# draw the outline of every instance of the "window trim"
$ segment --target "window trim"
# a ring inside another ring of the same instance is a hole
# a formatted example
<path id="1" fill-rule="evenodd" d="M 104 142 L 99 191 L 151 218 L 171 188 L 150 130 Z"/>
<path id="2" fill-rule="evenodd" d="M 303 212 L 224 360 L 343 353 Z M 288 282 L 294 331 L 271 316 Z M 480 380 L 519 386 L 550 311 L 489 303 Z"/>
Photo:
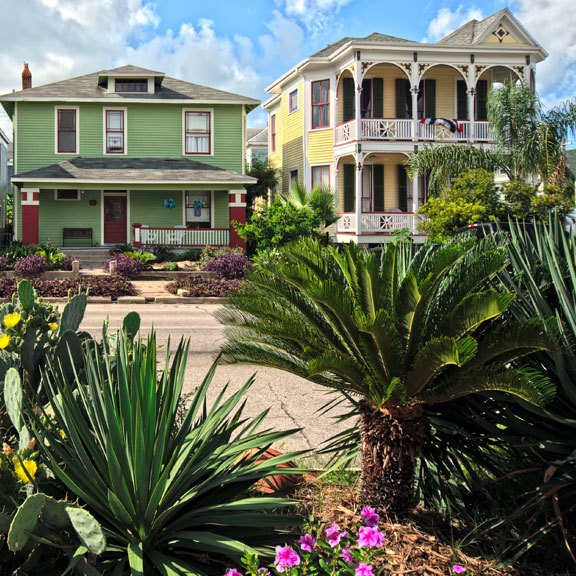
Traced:
<path id="1" fill-rule="evenodd" d="M 79 125 L 80 123 L 79 106 L 55 106 L 55 113 L 54 117 L 55 127 L 55 155 L 76 155 L 80 154 L 79 139 Z M 75 151 L 59 151 L 59 111 L 75 111 Z"/>
<path id="2" fill-rule="evenodd" d="M 275 153 L 276 151 L 276 138 L 277 134 L 276 129 L 276 115 L 275 113 L 270 116 L 270 143 L 271 153 Z"/>
<path id="3" fill-rule="evenodd" d="M 118 156 L 127 155 L 127 107 L 103 107 L 103 154 L 107 156 Z M 108 134 L 107 121 L 107 113 L 110 111 L 119 111 L 123 113 L 123 128 L 122 132 L 123 136 L 123 152 L 111 152 L 107 151 L 107 138 Z"/>
<path id="4" fill-rule="evenodd" d="M 125 94 L 145 94 L 149 92 L 149 78 L 145 77 L 140 78 L 122 77 L 114 77 L 114 93 Z M 118 82 L 122 83 L 133 82 L 146 82 L 146 90 L 118 90 Z"/>
<path id="5" fill-rule="evenodd" d="M 182 108 L 182 155 L 187 157 L 192 156 L 214 156 L 214 108 Z M 189 113 L 209 113 L 209 131 L 208 135 L 209 141 L 209 152 L 187 152 L 186 147 L 186 115 Z"/>
<path id="6" fill-rule="evenodd" d="M 79 201 L 81 196 L 81 193 L 79 189 L 55 189 L 54 192 L 54 200 L 58 202 L 63 201 Z M 62 191 L 68 192 L 73 191 L 77 192 L 76 193 L 76 198 L 59 198 L 59 192 L 63 192 Z"/>
<path id="7" fill-rule="evenodd" d="M 299 176 L 300 176 L 298 168 L 293 168 L 288 171 L 288 190 L 291 190 L 293 182 L 295 181 L 297 185 L 299 182 Z M 295 178 L 291 177 L 295 172 Z"/>
<path id="8" fill-rule="evenodd" d="M 311 126 L 312 130 L 321 129 L 325 129 L 330 128 L 331 124 L 330 101 L 330 78 L 314 81 L 311 82 Z M 326 102 L 314 103 L 314 84 L 321 83 L 324 82 L 328 82 L 328 99 Z M 328 123 L 325 125 L 314 126 L 314 108 L 318 106 L 325 106 L 328 105 Z"/>
<path id="9" fill-rule="evenodd" d="M 289 114 L 290 114 L 298 110 L 299 106 L 298 93 L 298 88 L 297 88 L 289 93 L 288 104 Z M 293 108 L 292 103 L 292 99 L 295 95 L 296 101 L 295 105 Z"/>
<path id="10" fill-rule="evenodd" d="M 188 208 L 193 208 L 193 205 L 188 205 L 188 195 L 200 192 L 205 192 L 208 194 L 209 210 L 209 218 L 208 228 L 196 228 L 200 230 L 213 229 L 214 219 L 215 218 L 214 211 L 214 190 L 183 190 L 184 220 L 183 224 L 187 229 L 189 225 L 187 217 L 188 213 L 187 212 Z"/>
<path id="11" fill-rule="evenodd" d="M 311 166 L 311 188 L 314 189 L 314 170 L 326 168 L 328 169 L 328 186 L 327 190 L 331 190 L 331 172 L 330 168 L 331 168 L 330 164 L 321 164 L 319 165 Z M 320 187 L 322 186 L 320 183 Z"/>

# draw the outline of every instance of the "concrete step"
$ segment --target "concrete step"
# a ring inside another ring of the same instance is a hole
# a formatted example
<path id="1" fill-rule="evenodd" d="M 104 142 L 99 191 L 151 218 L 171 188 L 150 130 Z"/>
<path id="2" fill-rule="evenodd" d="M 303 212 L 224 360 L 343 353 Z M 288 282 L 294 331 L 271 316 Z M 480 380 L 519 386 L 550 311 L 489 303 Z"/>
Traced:
<path id="1" fill-rule="evenodd" d="M 110 253 L 108 248 L 91 249 L 85 248 L 87 249 L 63 249 L 64 252 L 73 256 L 80 262 L 80 269 L 102 269 L 106 260 L 110 259 Z"/>

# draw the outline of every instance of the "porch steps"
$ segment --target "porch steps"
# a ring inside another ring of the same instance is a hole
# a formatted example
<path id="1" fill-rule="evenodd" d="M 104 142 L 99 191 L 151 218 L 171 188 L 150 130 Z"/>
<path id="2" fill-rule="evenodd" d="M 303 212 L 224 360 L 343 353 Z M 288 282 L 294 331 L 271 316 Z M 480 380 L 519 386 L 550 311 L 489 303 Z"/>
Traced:
<path id="1" fill-rule="evenodd" d="M 70 249 L 66 248 L 62 250 L 67 254 L 74 256 L 80 263 L 80 270 L 102 270 L 105 262 L 110 256 L 109 248 L 80 248 Z"/>

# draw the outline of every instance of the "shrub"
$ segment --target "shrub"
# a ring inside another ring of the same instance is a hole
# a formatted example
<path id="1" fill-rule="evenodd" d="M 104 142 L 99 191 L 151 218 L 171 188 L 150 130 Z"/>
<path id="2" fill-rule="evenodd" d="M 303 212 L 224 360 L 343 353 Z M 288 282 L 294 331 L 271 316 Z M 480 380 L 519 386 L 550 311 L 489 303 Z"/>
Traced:
<path id="1" fill-rule="evenodd" d="M 147 264 L 152 261 L 156 261 L 156 256 L 149 252 L 129 251 L 125 251 L 127 252 L 123 252 L 123 255 L 143 263 Z"/>
<path id="2" fill-rule="evenodd" d="M 180 288 L 188 292 L 185 296 L 194 297 L 227 297 L 232 294 L 240 292 L 241 286 L 241 281 L 237 279 L 231 280 L 224 279 L 198 278 L 193 277 L 175 281 L 167 285 L 166 290 L 175 295 Z"/>
<path id="3" fill-rule="evenodd" d="M 104 271 L 109 273 L 111 261 L 116 261 L 117 265 L 116 271 L 118 275 L 130 278 L 134 277 L 141 273 L 146 267 L 145 263 L 131 258 L 122 254 L 117 254 L 117 255 L 107 260 L 104 265 Z"/>
<path id="4" fill-rule="evenodd" d="M 179 269 L 178 263 L 176 262 L 167 262 L 163 264 L 163 269 L 167 271 L 178 271 Z"/>
<path id="5" fill-rule="evenodd" d="M 45 374 L 48 399 L 58 424 L 43 420 L 31 411 L 40 450 L 57 478 L 86 505 L 102 525 L 107 538 L 107 548 L 101 557 L 103 564 L 96 564 L 99 573 L 166 574 L 204 574 L 206 554 L 214 554 L 231 561 L 238 560 L 242 550 L 254 554 L 261 550 L 265 554 L 287 537 L 287 529 L 298 523 L 296 518 L 283 514 L 272 517 L 267 512 L 272 508 L 282 509 L 293 503 L 285 499 L 259 495 L 252 487 L 258 480 L 282 473 L 300 471 L 279 466 L 294 458 L 294 454 L 279 456 L 257 464 L 259 456 L 274 442 L 280 442 L 291 433 L 258 430 L 265 413 L 250 418 L 244 417 L 242 399 L 251 385 L 252 379 L 226 400 L 224 391 L 208 405 L 207 394 L 216 366 L 212 368 L 195 394 L 181 424 L 179 417 L 179 405 L 188 355 L 188 344 L 181 341 L 172 359 L 167 359 L 162 373 L 157 374 L 157 345 L 153 333 L 146 342 L 134 341 L 122 330 L 112 351 L 103 354 L 100 347 L 91 343 L 81 350 L 87 373 L 78 395 L 64 382 L 55 364 Z"/>
<path id="6" fill-rule="evenodd" d="M 8 257 L 7 259 L 6 255 L 0 255 L 0 271 L 3 271 L 7 269 L 8 265 Z"/>
<path id="7" fill-rule="evenodd" d="M 24 278 L 32 278 L 38 276 L 47 270 L 47 263 L 44 257 L 40 254 L 34 254 L 18 259 L 14 265 L 14 269 L 17 275 Z"/>
<path id="8" fill-rule="evenodd" d="M 73 262 L 77 259 L 72 255 L 70 254 L 66 254 L 62 260 L 60 266 L 61 269 L 65 271 L 70 271 L 72 270 L 72 266 Z"/>
<path id="9" fill-rule="evenodd" d="M 245 254 L 241 253 L 228 252 L 223 254 L 216 258 L 206 263 L 203 267 L 204 270 L 214 272 L 218 278 L 235 279 L 239 279 L 244 277 L 245 273 L 251 266 L 250 260 Z"/>
<path id="10" fill-rule="evenodd" d="M 199 259 L 200 264 L 202 267 L 209 262 L 218 258 L 226 254 L 242 254 L 245 252 L 240 248 L 234 248 L 227 246 L 205 246 L 202 250 Z"/>

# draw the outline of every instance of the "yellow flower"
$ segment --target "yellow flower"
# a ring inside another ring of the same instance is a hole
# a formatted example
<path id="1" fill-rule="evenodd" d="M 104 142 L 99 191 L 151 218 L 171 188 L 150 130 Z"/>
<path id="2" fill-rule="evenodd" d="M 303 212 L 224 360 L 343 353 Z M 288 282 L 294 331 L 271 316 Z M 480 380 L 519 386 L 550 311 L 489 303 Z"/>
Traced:
<path id="1" fill-rule="evenodd" d="M 65 431 L 62 429 L 60 429 L 59 433 L 61 437 L 65 439 L 66 438 L 67 438 Z"/>
<path id="2" fill-rule="evenodd" d="M 51 331 L 55 331 L 58 327 L 58 324 L 54 322 L 52 322 L 48 324 L 48 325 Z"/>
<path id="3" fill-rule="evenodd" d="M 16 474 L 19 478 L 24 484 L 30 483 L 29 475 L 33 480 L 37 471 L 37 465 L 35 461 L 31 460 L 24 460 L 21 465 L 20 461 L 14 466 Z M 24 467 L 28 473 L 28 476 L 24 470 Z"/>
<path id="4" fill-rule="evenodd" d="M 1 334 L 0 337 L 0 349 L 4 349 L 9 345 L 10 341 L 10 336 L 7 334 Z"/>
<path id="5" fill-rule="evenodd" d="M 17 313 L 11 313 L 13 314 L 9 314 L 4 317 L 4 324 L 5 324 L 7 328 L 12 328 L 17 325 L 20 321 L 21 320 L 21 316 Z"/>

